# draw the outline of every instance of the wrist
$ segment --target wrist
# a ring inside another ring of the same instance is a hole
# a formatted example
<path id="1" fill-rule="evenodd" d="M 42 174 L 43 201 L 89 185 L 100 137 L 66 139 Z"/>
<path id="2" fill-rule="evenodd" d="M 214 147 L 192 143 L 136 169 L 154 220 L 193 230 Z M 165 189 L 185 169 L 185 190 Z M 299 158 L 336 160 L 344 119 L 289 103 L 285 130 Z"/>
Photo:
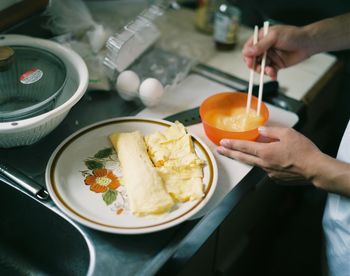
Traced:
<path id="1" fill-rule="evenodd" d="M 304 169 L 303 167 L 304 175 L 302 175 L 316 187 L 322 189 L 326 189 L 326 187 L 324 187 L 323 178 L 324 180 L 323 174 L 327 172 L 326 171 L 325 165 L 327 167 L 328 160 L 329 156 L 320 151 L 316 153 L 312 156 L 306 159 L 310 161 L 305 164 L 304 165 Z"/>
<path id="2" fill-rule="evenodd" d="M 308 178 L 310 182 L 312 182 L 315 187 L 324 190 L 329 191 L 330 187 L 329 188 L 330 182 L 330 175 L 332 174 L 331 170 L 332 166 L 333 158 L 321 152 L 320 153 L 319 155 L 312 158 L 311 159 L 312 164 L 307 172 L 307 178 Z"/>
<path id="3" fill-rule="evenodd" d="M 303 33 L 304 47 L 307 56 L 309 57 L 322 51 L 323 50 L 319 49 L 319 45 L 317 37 L 317 26 L 314 24 L 310 24 L 303 27 L 301 27 L 301 32 Z"/>

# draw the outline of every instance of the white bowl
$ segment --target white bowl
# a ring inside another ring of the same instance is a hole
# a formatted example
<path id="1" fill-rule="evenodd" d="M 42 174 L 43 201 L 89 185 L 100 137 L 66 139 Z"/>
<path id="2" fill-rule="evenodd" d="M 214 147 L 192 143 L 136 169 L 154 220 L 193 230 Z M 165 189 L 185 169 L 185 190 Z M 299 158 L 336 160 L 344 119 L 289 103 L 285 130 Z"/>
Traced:
<path id="1" fill-rule="evenodd" d="M 13 45 L 25 45 L 44 49 L 53 53 L 61 59 L 66 65 L 68 78 L 62 93 L 55 104 L 55 108 L 43 114 L 27 119 L 17 121 L 0 123 L 0 147 L 5 148 L 33 144 L 48 134 L 60 124 L 62 120 L 66 117 L 71 108 L 79 101 L 86 91 L 88 84 L 88 70 L 86 64 L 80 56 L 72 50 L 57 43 L 52 41 L 20 35 L 0 35 L 0 46 Z"/>

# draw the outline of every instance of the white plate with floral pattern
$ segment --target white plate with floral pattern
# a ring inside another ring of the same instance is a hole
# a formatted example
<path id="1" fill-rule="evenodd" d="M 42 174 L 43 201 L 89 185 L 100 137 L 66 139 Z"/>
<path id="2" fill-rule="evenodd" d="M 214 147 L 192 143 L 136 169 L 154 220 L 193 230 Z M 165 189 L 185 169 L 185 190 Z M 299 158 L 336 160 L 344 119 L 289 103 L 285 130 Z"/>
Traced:
<path id="1" fill-rule="evenodd" d="M 100 122 L 84 128 L 73 134 L 63 141 L 53 153 L 46 168 L 46 178 L 47 188 L 51 197 L 58 207 L 71 218 L 88 227 L 106 232 L 124 234 L 138 234 L 159 231 L 176 225 L 188 219 L 205 206 L 213 194 L 217 184 L 217 165 L 212 153 L 200 139 L 192 135 L 196 152 L 200 158 L 205 161 L 204 172 L 204 186 L 205 196 L 200 200 L 179 203 L 170 212 L 160 215 L 138 217 L 132 214 L 128 207 L 126 190 L 120 181 L 121 172 L 117 155 L 109 139 L 109 135 L 115 132 L 126 132 L 138 130 L 145 135 L 163 130 L 173 124 L 167 121 L 134 117 L 121 117 Z"/>

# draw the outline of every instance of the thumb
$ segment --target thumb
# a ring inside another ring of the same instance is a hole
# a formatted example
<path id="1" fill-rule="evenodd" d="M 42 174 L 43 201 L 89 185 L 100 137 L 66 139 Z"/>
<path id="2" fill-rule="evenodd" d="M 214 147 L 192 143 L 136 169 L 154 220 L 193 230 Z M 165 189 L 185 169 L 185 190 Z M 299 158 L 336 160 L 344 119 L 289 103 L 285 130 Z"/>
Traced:
<path id="1" fill-rule="evenodd" d="M 244 50 L 244 54 L 245 54 L 248 56 L 259 56 L 272 47 L 273 47 L 276 42 L 276 36 L 270 31 L 266 36 L 261 38 L 262 39 L 258 41 L 257 44 L 250 46 L 252 47 L 248 47 Z"/>
<path id="2" fill-rule="evenodd" d="M 274 140 L 280 140 L 280 139 L 282 135 L 282 129 L 283 131 L 284 127 L 275 127 L 261 126 L 263 127 L 259 127 L 258 130 L 260 135 Z"/>

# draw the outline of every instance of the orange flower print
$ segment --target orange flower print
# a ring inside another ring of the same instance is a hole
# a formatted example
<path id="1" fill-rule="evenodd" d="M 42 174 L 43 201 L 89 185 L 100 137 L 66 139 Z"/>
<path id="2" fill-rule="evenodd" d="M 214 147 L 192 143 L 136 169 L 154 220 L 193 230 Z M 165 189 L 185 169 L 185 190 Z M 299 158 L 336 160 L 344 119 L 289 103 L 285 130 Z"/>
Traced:
<path id="1" fill-rule="evenodd" d="M 112 171 L 104 168 L 99 168 L 101 169 L 96 169 L 91 172 L 94 174 L 86 176 L 84 181 L 86 185 L 90 185 L 90 190 L 95 192 L 98 193 L 103 193 L 107 191 L 109 189 L 117 189 L 120 185 L 119 181 L 117 176 L 114 175 Z"/>

